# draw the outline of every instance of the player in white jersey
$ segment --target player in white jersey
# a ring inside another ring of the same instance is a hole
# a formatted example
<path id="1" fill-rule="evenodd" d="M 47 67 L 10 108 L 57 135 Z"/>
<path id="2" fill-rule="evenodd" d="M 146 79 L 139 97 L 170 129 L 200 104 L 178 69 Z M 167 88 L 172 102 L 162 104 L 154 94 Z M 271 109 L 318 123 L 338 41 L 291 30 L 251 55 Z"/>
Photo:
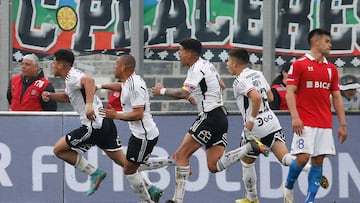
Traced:
<path id="1" fill-rule="evenodd" d="M 124 168 L 124 173 L 136 194 L 144 201 L 149 202 L 153 201 L 158 202 L 161 195 L 162 195 L 162 191 L 151 184 L 143 174 L 138 172 L 140 164 L 146 163 L 158 140 L 159 131 L 152 117 L 150 110 L 150 105 L 148 89 L 143 78 L 135 73 L 135 60 L 133 56 L 124 54 L 117 59 L 115 67 L 115 77 L 121 81 L 121 83 L 112 83 L 99 85 L 98 88 L 110 89 L 112 90 L 121 92 L 121 99 L 123 112 L 119 113 L 114 108 L 100 110 L 107 118 L 116 119 L 127 121 L 131 132 L 131 135 L 128 142 L 128 146 L 126 156 L 126 160 Z M 167 165 L 172 161 L 167 157 L 155 159 L 158 161 L 158 166 L 165 166 Z"/>
<path id="2" fill-rule="evenodd" d="M 283 165 L 287 166 L 296 158 L 289 154 L 288 150 L 285 144 L 285 137 L 278 119 L 274 112 L 270 109 L 268 101 L 273 99 L 271 89 L 262 72 L 250 69 L 248 66 L 249 60 L 249 54 L 245 49 L 239 48 L 230 51 L 227 64 L 228 70 L 230 74 L 236 76 L 233 84 L 234 96 L 244 122 L 244 130 L 242 133 L 242 140 L 241 145 L 246 144 L 251 136 L 256 136 L 260 138 L 263 143 L 271 149 L 277 158 Z M 241 161 L 243 168 L 243 179 L 246 191 L 246 198 L 236 200 L 236 203 L 255 203 L 259 202 L 257 195 L 256 184 L 256 175 L 254 163 L 258 156 L 259 152 L 249 152 L 246 157 L 242 158 Z M 310 166 L 309 164 L 304 170 L 309 170 Z"/>
<path id="3" fill-rule="evenodd" d="M 208 166 L 209 170 L 214 173 L 221 171 L 235 163 L 248 152 L 253 150 L 260 151 L 266 154 L 266 148 L 256 139 L 240 148 L 236 149 L 225 154 L 224 152 L 227 145 L 227 133 L 228 127 L 227 112 L 223 105 L 222 92 L 222 84 L 218 73 L 213 65 L 200 57 L 202 48 L 201 44 L 198 40 L 192 39 L 185 39 L 180 42 L 179 56 L 182 64 L 188 67 L 188 73 L 182 88 L 174 89 L 166 89 L 161 83 L 152 88 L 153 95 L 165 95 L 177 99 L 188 99 L 192 94 L 194 99 L 190 101 L 198 106 L 199 116 L 187 132 L 182 143 L 176 151 L 176 186 L 173 199 L 166 201 L 169 203 L 173 202 L 180 203 L 184 202 L 185 184 L 190 172 L 189 157 L 201 147 L 205 145 Z"/>
<path id="4" fill-rule="evenodd" d="M 95 94 L 95 89 L 94 79 L 86 76 L 83 72 L 72 67 L 74 62 L 74 55 L 71 50 L 63 49 L 59 49 L 54 53 L 53 68 L 54 76 L 59 76 L 65 80 L 65 92 L 51 93 L 53 92 L 43 92 L 42 97 L 44 101 L 52 100 L 60 102 L 70 102 L 74 109 L 80 115 L 81 127 L 70 132 L 58 140 L 54 147 L 54 154 L 59 158 L 74 166 L 77 169 L 91 176 L 91 184 L 87 194 L 92 195 L 97 189 L 100 183 L 106 176 L 105 172 L 89 163 L 83 155 L 73 149 L 78 149 L 85 152 L 93 146 L 96 145 L 100 148 L 116 163 L 123 166 L 125 156 L 121 148 L 121 144 L 117 132 L 116 127 L 112 119 L 102 118 L 99 114 L 99 109 L 103 107 L 101 101 Z"/>

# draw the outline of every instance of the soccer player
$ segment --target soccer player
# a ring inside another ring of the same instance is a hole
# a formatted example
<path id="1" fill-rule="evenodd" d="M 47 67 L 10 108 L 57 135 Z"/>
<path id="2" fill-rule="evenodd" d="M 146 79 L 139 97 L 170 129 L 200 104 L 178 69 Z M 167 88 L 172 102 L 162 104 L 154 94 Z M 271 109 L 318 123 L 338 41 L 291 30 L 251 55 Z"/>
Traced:
<path id="1" fill-rule="evenodd" d="M 228 58 L 227 67 L 230 74 L 236 76 L 233 85 L 234 96 L 245 125 L 242 135 L 242 140 L 241 145 L 245 145 L 248 141 L 250 137 L 255 135 L 260 138 L 263 143 L 271 149 L 278 160 L 285 166 L 289 166 L 291 162 L 296 158 L 289 153 L 285 143 L 285 137 L 278 119 L 274 112 L 270 109 L 268 101 L 273 100 L 273 95 L 271 89 L 262 72 L 250 69 L 248 66 L 249 62 L 249 54 L 246 49 L 239 48 L 229 51 Z M 250 152 L 241 160 L 243 172 L 243 179 L 246 191 L 246 198 L 236 200 L 236 203 L 258 203 L 259 201 L 257 195 L 256 185 L 257 179 L 255 168 L 255 161 L 260 153 Z M 307 165 L 306 170 L 308 171 L 311 165 Z M 324 177 L 324 185 L 328 180 Z"/>
<path id="2" fill-rule="evenodd" d="M 289 203 L 294 203 L 293 187 L 302 169 L 310 159 L 312 166 L 308 176 L 308 189 L 305 203 L 315 202 L 315 197 L 318 191 L 321 179 L 323 161 L 326 156 L 335 155 L 335 150 L 334 139 L 332 133 L 332 117 L 330 95 L 339 122 L 338 137 L 341 144 L 347 139 L 347 129 L 343 103 L 338 82 L 338 72 L 336 67 L 326 59 L 332 46 L 330 34 L 328 31 L 321 29 L 314 29 L 308 33 L 308 42 L 311 48 L 309 53 L 295 61 L 290 68 L 287 81 L 287 92 L 286 97 L 292 120 L 292 128 L 294 132 L 291 148 L 291 153 L 296 155 L 296 159 L 291 164 L 286 181 L 283 186 L 284 192 L 284 202 Z"/>
<path id="3" fill-rule="evenodd" d="M 87 194 L 91 195 L 95 192 L 106 175 L 106 172 L 91 165 L 84 156 L 73 149 L 75 148 L 83 152 L 85 152 L 93 146 L 96 145 L 100 148 L 117 164 L 124 167 L 126 159 L 121 147 L 121 143 L 118 136 L 116 127 L 112 119 L 100 117 L 99 109 L 103 108 L 102 103 L 99 98 L 95 95 L 95 88 L 94 79 L 86 76 L 83 72 L 73 67 L 74 60 L 74 56 L 72 52 L 66 49 L 60 49 L 55 52 L 55 57 L 53 63 L 54 76 L 59 76 L 65 80 L 65 92 L 55 93 L 45 91 L 42 95 L 42 99 L 46 101 L 52 100 L 60 102 L 70 102 L 75 110 L 80 116 L 81 127 L 67 134 L 58 140 L 54 147 L 54 152 L 57 157 L 72 165 L 77 169 L 91 176 L 91 184 Z M 151 187 L 151 182 L 145 179 L 153 192 L 159 191 L 155 186 Z"/>
<path id="4" fill-rule="evenodd" d="M 91 184 L 87 194 L 92 195 L 97 189 L 101 181 L 105 178 L 106 174 L 103 170 L 95 167 L 87 161 L 83 155 L 74 150 L 75 148 L 85 152 L 93 146 L 96 145 L 104 151 L 113 161 L 122 166 L 125 160 L 125 156 L 121 149 L 121 145 L 114 122 L 110 119 L 101 117 L 98 110 L 103 107 L 101 101 L 95 94 L 95 88 L 94 79 L 86 76 L 83 72 L 73 67 L 74 59 L 74 55 L 71 50 L 63 49 L 59 49 L 54 54 L 54 59 L 52 64 L 54 76 L 58 76 L 65 80 L 65 92 L 51 93 L 53 92 L 43 92 L 42 96 L 43 100 L 47 101 L 51 100 L 66 103 L 70 102 L 75 111 L 79 114 L 80 118 L 81 126 L 62 137 L 58 140 L 54 147 L 54 154 L 59 158 L 74 166 L 77 169 L 91 176 Z"/>
<path id="5" fill-rule="evenodd" d="M 243 146 L 225 154 L 224 152 L 227 145 L 227 135 L 228 125 L 227 112 L 223 104 L 221 81 L 218 73 L 213 65 L 209 62 L 204 60 L 200 57 L 202 49 L 201 43 L 195 39 L 185 39 L 180 42 L 179 56 L 182 64 L 189 68 L 182 88 L 172 89 L 167 89 L 160 83 L 151 89 L 154 96 L 163 95 L 178 99 L 189 99 L 190 94 L 192 97 L 190 102 L 196 104 L 199 113 L 197 118 L 184 137 L 183 141 L 176 152 L 176 184 L 173 199 L 166 201 L 169 203 L 174 202 L 179 203 L 183 203 L 185 192 L 185 184 L 190 172 L 190 166 L 189 159 L 191 155 L 201 147 L 205 145 L 208 166 L 209 170 L 214 173 L 221 171 L 235 163 L 249 151 L 259 151 L 267 155 L 268 151 L 257 138 L 252 137 L 252 141 Z"/>
<path id="6" fill-rule="evenodd" d="M 116 109 L 111 107 L 107 109 L 101 109 L 100 111 L 104 114 L 106 118 L 117 119 L 125 121 L 128 121 L 129 127 L 131 131 L 131 135 L 129 139 L 124 168 L 124 173 L 132 187 L 133 191 L 144 201 L 149 202 L 153 201 L 158 202 L 162 194 L 162 190 L 159 189 L 144 182 L 144 176 L 138 172 L 139 166 L 147 160 L 158 140 L 159 131 L 152 117 L 150 107 L 149 95 L 147 87 L 143 78 L 135 73 L 135 67 L 136 63 L 134 57 L 130 55 L 124 54 L 117 59 L 114 73 L 116 78 L 120 80 L 121 82 L 98 85 L 98 88 L 108 89 L 121 92 L 122 113 L 117 113 Z M 169 163 L 168 157 L 161 163 Z"/>

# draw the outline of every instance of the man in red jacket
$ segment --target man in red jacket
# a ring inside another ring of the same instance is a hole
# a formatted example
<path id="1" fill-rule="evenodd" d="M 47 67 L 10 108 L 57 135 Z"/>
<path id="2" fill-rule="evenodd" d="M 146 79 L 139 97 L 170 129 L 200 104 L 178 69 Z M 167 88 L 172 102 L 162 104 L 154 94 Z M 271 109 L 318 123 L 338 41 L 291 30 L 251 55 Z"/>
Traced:
<path id="1" fill-rule="evenodd" d="M 22 66 L 22 74 L 15 75 L 10 81 L 7 93 L 7 97 L 9 104 L 9 109 L 12 111 L 57 111 L 57 102 L 53 101 L 44 102 L 41 97 L 43 91 L 55 92 L 54 88 L 50 82 L 45 78 L 42 69 L 39 68 L 38 63 L 38 57 L 33 54 L 28 54 L 23 57 Z"/>

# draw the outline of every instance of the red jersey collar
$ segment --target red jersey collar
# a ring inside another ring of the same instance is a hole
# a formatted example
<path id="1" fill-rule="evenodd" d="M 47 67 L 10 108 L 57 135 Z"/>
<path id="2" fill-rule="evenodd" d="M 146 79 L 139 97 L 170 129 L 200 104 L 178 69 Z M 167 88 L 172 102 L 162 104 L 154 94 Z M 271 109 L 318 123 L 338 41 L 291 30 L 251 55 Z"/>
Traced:
<path id="1" fill-rule="evenodd" d="M 306 53 L 305 56 L 306 57 L 310 60 L 313 61 L 317 62 L 315 58 L 309 53 Z M 327 57 L 323 57 L 323 62 L 321 63 L 328 64 L 329 63 L 327 59 L 325 58 Z"/>

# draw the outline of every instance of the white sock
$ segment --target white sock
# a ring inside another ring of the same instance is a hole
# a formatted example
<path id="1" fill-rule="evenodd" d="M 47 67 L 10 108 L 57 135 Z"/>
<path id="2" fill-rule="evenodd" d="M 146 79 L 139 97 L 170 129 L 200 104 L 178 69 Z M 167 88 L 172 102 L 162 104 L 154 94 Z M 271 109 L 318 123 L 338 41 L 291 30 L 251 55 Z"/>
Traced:
<path id="1" fill-rule="evenodd" d="M 149 194 L 145 186 L 144 181 L 142 175 L 138 172 L 136 172 L 136 173 L 128 175 L 125 175 L 129 182 L 133 191 L 140 197 L 140 199 L 151 202 L 151 199 Z"/>
<path id="2" fill-rule="evenodd" d="M 282 164 L 285 166 L 289 166 L 292 162 L 292 161 L 296 159 L 296 157 L 288 153 L 284 155 L 282 159 Z M 312 164 L 308 163 L 303 167 L 303 171 L 308 172 L 310 171 L 311 165 Z"/>
<path id="3" fill-rule="evenodd" d="M 153 184 L 152 183 L 145 172 L 141 171 L 142 172 L 138 172 L 142 175 L 145 186 L 147 189 L 148 191 L 150 189 Z"/>
<path id="4" fill-rule="evenodd" d="M 282 161 L 281 161 L 284 166 L 289 166 L 292 162 L 292 161 L 296 159 L 297 158 L 289 153 L 288 153 L 284 155 L 282 159 Z"/>
<path id="5" fill-rule="evenodd" d="M 246 162 L 241 161 L 242 165 L 243 175 L 243 181 L 245 186 L 246 192 L 246 197 L 251 201 L 255 201 L 257 198 L 257 190 L 256 186 L 257 178 L 255 168 L 255 163 L 250 164 L 244 163 Z"/>
<path id="6" fill-rule="evenodd" d="M 88 162 L 88 160 L 80 154 L 78 152 L 77 156 L 77 160 L 74 166 L 77 169 L 83 172 L 84 172 L 89 175 L 93 174 L 96 170 L 96 168 Z"/>
<path id="7" fill-rule="evenodd" d="M 140 171 L 147 170 L 151 170 L 161 168 L 167 166 L 175 166 L 176 164 L 175 159 L 171 156 L 167 156 L 169 157 L 153 157 L 149 158 L 146 162 L 140 165 L 138 169 Z"/>
<path id="8" fill-rule="evenodd" d="M 176 166 L 176 184 L 175 191 L 173 199 L 176 203 L 183 203 L 185 192 L 185 184 L 190 173 L 190 166 Z"/>
<path id="9" fill-rule="evenodd" d="M 227 168 L 237 162 L 242 158 L 249 152 L 252 150 L 251 144 L 249 143 L 248 143 L 244 145 L 243 146 L 236 149 L 228 152 L 223 155 L 217 162 L 217 170 L 220 171 L 221 171 Z"/>

